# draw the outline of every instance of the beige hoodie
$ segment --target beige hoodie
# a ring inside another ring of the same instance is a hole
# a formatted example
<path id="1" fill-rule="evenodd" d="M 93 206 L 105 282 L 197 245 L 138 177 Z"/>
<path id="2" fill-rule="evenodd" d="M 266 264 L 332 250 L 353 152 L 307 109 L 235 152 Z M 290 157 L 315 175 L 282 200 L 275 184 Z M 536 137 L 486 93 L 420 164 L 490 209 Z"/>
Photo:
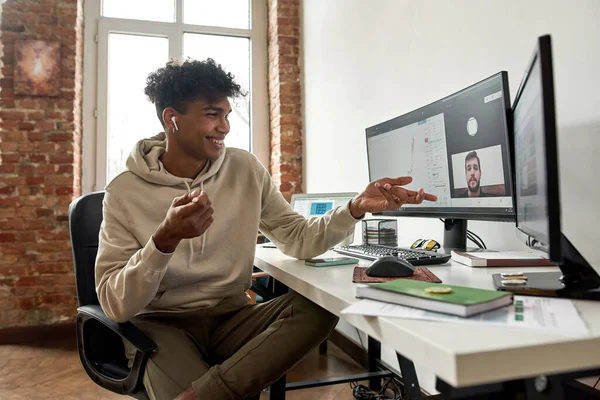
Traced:
<path id="1" fill-rule="evenodd" d="M 252 153 L 232 148 L 223 150 L 221 156 L 194 179 L 176 177 L 167 172 L 159 159 L 165 150 L 166 142 L 163 134 L 138 142 L 127 161 L 127 170 L 118 176 L 107 186 L 103 206 L 104 217 L 100 233 L 95 275 L 97 293 L 102 308 L 111 319 L 122 322 L 142 313 L 187 311 L 213 306 L 225 298 L 232 297 L 244 298 L 244 292 L 250 287 L 257 235 L 259 230 L 289 256 L 303 259 L 318 256 L 353 233 L 356 221 L 349 212 L 348 205 L 331 210 L 322 217 L 307 220 L 292 209 L 273 183 L 267 171 Z M 197 188 L 206 192 L 214 208 L 213 223 L 202 236 L 181 242 L 172 254 L 161 253 L 155 246 L 152 236 L 165 217 L 173 199 Z"/>

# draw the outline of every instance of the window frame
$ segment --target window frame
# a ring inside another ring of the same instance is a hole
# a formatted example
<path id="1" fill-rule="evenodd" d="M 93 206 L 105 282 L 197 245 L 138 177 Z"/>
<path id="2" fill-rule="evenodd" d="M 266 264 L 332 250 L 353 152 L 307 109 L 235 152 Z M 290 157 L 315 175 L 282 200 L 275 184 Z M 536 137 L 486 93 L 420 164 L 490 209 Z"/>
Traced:
<path id="1" fill-rule="evenodd" d="M 250 0 L 250 29 L 242 29 L 183 24 L 183 0 L 174 0 L 176 8 L 175 22 L 163 22 L 101 17 L 102 0 L 84 0 L 84 67 L 82 116 L 83 122 L 82 155 L 82 194 L 103 189 L 106 185 L 107 169 L 108 61 L 108 38 L 111 33 L 121 33 L 145 36 L 163 37 L 169 39 L 169 57 L 181 59 L 183 47 L 183 33 L 209 34 L 248 38 L 250 42 L 250 86 L 249 90 L 251 125 L 250 151 L 268 168 L 270 158 L 267 70 L 267 0 Z"/>

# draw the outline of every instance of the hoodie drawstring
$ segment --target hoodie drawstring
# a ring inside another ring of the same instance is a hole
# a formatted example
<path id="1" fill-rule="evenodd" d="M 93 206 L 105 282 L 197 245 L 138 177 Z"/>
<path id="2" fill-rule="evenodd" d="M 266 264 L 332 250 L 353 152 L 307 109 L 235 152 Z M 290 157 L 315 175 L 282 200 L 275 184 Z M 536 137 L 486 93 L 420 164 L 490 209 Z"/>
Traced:
<path id="1" fill-rule="evenodd" d="M 188 241 L 190 249 L 190 255 L 188 261 L 188 269 L 190 269 L 193 258 L 194 251 L 193 248 L 192 239 L 189 239 Z M 207 232 L 206 230 L 202 236 L 202 240 L 201 255 L 203 255 L 206 241 Z M 184 181 L 188 191 L 188 195 L 191 195 L 191 188 L 187 181 Z M 200 185 L 201 194 L 203 191 L 203 180 Z"/>
<path id="2" fill-rule="evenodd" d="M 188 239 L 189 247 L 190 249 L 188 263 L 188 270 L 189 268 L 190 270 L 193 257 L 193 248 L 192 239 Z M 188 190 L 188 195 L 191 195 L 191 188 L 188 182 L 184 181 L 185 184 Z"/>
<path id="3" fill-rule="evenodd" d="M 207 233 L 208 229 L 203 233 L 202 237 L 202 241 L 201 254 L 202 256 L 204 251 L 206 241 Z M 202 180 L 200 184 L 201 192 L 202 193 L 203 191 L 203 182 Z"/>

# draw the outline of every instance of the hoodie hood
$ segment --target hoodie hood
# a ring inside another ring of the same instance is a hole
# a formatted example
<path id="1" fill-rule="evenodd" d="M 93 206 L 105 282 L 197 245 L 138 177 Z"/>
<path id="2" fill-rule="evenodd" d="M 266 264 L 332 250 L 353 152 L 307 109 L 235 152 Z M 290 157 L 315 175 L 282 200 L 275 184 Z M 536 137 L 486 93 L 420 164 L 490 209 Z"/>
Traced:
<path id="1" fill-rule="evenodd" d="M 225 157 L 226 149 L 224 146 L 218 159 L 213 162 L 209 162 L 209 167 L 202 169 L 198 175 L 193 179 L 175 176 L 169 173 L 159 159 L 166 150 L 167 142 L 165 133 L 162 132 L 157 135 L 150 138 L 138 141 L 125 163 L 128 170 L 145 181 L 153 184 L 176 187 L 180 186 L 190 194 L 193 188 L 200 186 L 200 192 L 204 190 L 204 181 L 216 174 L 219 170 Z M 187 240 L 190 251 L 188 268 L 191 264 L 194 256 L 192 240 Z M 206 242 L 206 238 L 208 234 L 208 229 L 202 236 L 201 254 L 203 254 Z"/>
<path id="2" fill-rule="evenodd" d="M 166 186 L 181 186 L 186 189 L 195 188 L 218 172 L 225 158 L 226 148 L 224 147 L 218 159 L 211 162 L 208 169 L 204 168 L 194 179 L 179 177 L 170 174 L 159 159 L 166 150 L 167 141 L 165 133 L 162 132 L 157 135 L 150 138 L 138 141 L 129 156 L 126 162 L 127 169 L 140 178 L 150 183 Z"/>

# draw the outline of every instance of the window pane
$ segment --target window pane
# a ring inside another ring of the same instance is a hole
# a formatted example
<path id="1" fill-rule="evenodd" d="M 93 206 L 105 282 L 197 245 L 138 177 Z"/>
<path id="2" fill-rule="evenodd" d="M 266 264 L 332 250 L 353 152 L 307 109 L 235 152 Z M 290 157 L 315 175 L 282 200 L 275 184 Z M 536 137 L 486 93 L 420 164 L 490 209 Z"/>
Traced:
<path id="1" fill-rule="evenodd" d="M 242 86 L 242 90 L 247 94 L 250 82 L 249 51 L 249 39 L 232 37 L 200 34 L 186 33 L 183 40 L 184 58 L 190 57 L 197 60 L 214 59 L 216 63 L 221 64 L 225 71 L 233 74 L 236 82 Z M 229 117 L 231 129 L 225 141 L 227 147 L 235 147 L 250 150 L 250 94 L 243 97 L 231 100 L 232 112 Z"/>
<path id="2" fill-rule="evenodd" d="M 107 17 L 166 22 L 175 22 L 175 0 L 103 0 L 102 15 Z"/>
<path id="3" fill-rule="evenodd" d="M 156 115 L 155 106 L 145 97 L 144 90 L 148 74 L 165 65 L 168 58 L 168 38 L 119 34 L 110 34 L 108 45 L 108 106 L 107 159 L 107 183 L 125 168 L 125 162 L 133 147 L 138 140 L 156 135 L 163 130 L 162 126 Z"/>
<path id="4" fill-rule="evenodd" d="M 184 0 L 183 17 L 184 23 L 191 24 L 213 26 L 232 28 L 249 29 L 249 0 Z"/>

